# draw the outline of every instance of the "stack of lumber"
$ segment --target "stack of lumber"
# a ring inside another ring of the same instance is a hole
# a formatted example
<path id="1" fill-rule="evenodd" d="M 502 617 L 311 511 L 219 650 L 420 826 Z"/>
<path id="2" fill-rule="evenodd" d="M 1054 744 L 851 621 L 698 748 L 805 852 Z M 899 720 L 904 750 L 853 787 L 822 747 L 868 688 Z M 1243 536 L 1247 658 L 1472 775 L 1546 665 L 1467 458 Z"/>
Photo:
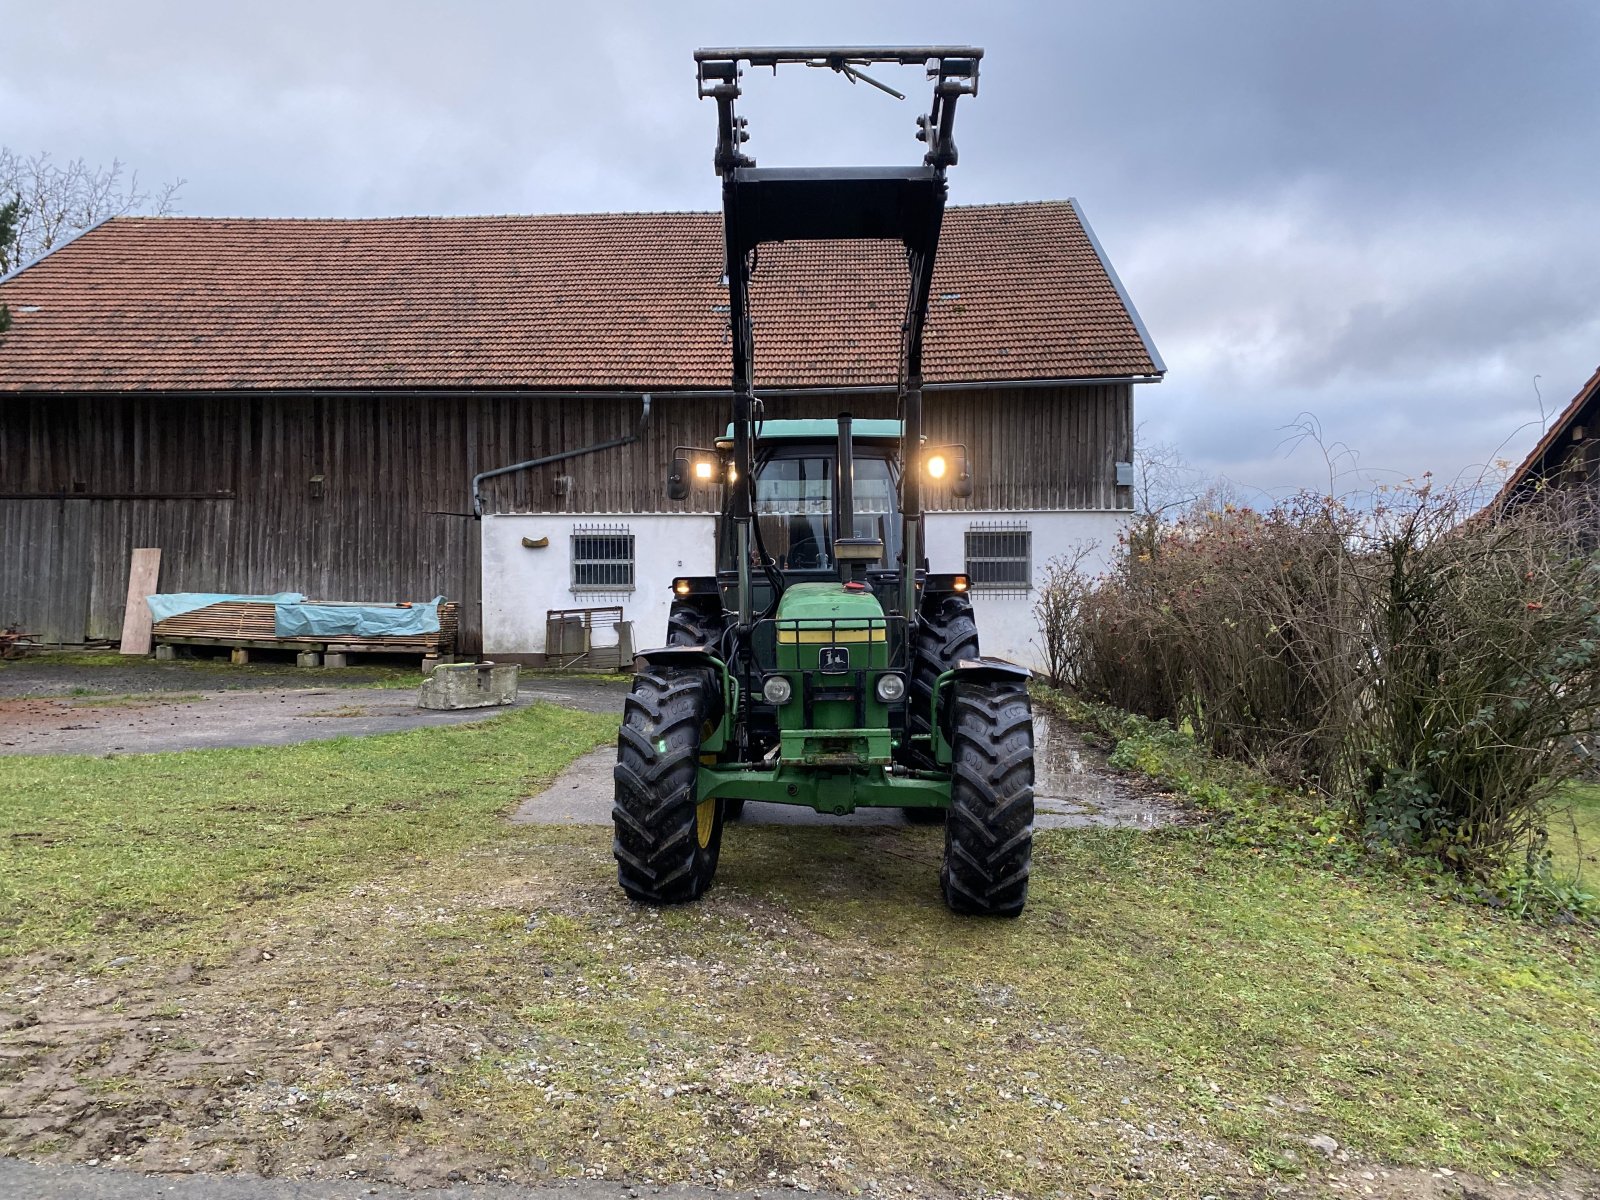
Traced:
<path id="1" fill-rule="evenodd" d="M 225 601 L 156 622 L 153 627 L 154 640 L 159 643 L 220 646 L 238 648 L 292 649 L 347 653 L 376 652 L 449 656 L 455 653 L 458 622 L 458 603 L 449 601 L 439 604 L 439 632 L 407 636 L 358 637 L 342 635 L 336 638 L 277 637 L 274 604 L 256 601 Z M 350 603 L 319 601 L 315 603 Z"/>

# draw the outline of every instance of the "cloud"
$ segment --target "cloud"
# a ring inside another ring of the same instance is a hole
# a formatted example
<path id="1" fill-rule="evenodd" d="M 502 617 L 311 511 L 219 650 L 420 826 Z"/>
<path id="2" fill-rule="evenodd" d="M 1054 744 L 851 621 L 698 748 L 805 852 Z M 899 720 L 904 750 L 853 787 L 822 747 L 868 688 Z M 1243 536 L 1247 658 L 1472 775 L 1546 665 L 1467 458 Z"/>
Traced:
<path id="1" fill-rule="evenodd" d="M 1130 0 L 1119 5 L 818 0 L 804 7 L 731 0 L 665 5 L 636 0 L 581 6 L 478 0 L 445 6 L 416 0 L 284 0 L 269 6 L 174 0 L 117 6 L 69 1 L 6 9 L 7 63 L 0 85 L 5 141 L 20 151 L 130 162 L 150 181 L 186 177 L 182 208 L 202 214 L 343 215 L 715 208 L 712 105 L 695 98 L 690 54 L 697 45 L 810 43 L 822 28 L 842 42 L 975 41 L 987 50 L 980 97 L 962 108 L 951 197 L 958 203 L 1079 197 L 1171 366 L 1169 381 L 1137 391 L 1140 416 L 1202 468 L 1275 489 L 1316 480 L 1322 468 L 1303 452 L 1284 459 L 1279 428 L 1309 410 L 1371 465 L 1449 475 L 1486 459 L 1509 432 L 1537 415 L 1532 377 L 1557 409 L 1600 362 L 1600 248 L 1591 215 L 1600 175 L 1592 144 L 1600 113 L 1592 62 L 1600 11 L 1590 0 L 1508 5 L 1492 0 L 1360 0 L 1320 6 L 1269 0 Z M 911 125 L 928 94 L 916 70 L 884 70 L 912 98 L 903 105 L 821 70 L 746 77 L 753 152 L 762 163 L 916 161 Z"/>

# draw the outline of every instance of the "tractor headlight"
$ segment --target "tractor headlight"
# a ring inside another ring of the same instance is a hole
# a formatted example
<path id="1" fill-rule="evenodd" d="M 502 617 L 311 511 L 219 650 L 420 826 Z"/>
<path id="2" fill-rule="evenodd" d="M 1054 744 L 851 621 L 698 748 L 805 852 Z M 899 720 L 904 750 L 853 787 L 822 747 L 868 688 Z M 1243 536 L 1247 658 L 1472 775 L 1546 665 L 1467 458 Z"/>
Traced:
<path id="1" fill-rule="evenodd" d="M 786 677 L 779 675 L 772 675 L 765 680 L 762 694 L 767 702 L 779 706 L 786 704 L 792 698 L 792 684 Z"/>
<path id="2" fill-rule="evenodd" d="M 906 689 L 903 677 L 897 674 L 885 674 L 878 678 L 875 689 L 877 697 L 881 702 L 890 703 L 898 701 L 904 697 Z"/>
<path id="3" fill-rule="evenodd" d="M 929 476 L 934 479 L 941 479 L 945 476 L 948 464 L 944 454 L 933 454 L 926 459 L 926 469 Z"/>

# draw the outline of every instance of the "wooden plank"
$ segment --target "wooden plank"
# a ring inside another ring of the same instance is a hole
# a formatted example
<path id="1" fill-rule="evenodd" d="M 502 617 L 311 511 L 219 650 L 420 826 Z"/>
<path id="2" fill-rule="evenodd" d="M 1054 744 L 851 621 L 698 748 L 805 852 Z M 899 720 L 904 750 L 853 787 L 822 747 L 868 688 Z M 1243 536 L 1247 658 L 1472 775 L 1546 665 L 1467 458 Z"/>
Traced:
<path id="1" fill-rule="evenodd" d="M 151 649 L 152 619 L 146 597 L 157 592 L 162 549 L 158 548 L 134 548 L 131 557 L 126 605 L 119 649 L 122 655 L 147 655 Z"/>

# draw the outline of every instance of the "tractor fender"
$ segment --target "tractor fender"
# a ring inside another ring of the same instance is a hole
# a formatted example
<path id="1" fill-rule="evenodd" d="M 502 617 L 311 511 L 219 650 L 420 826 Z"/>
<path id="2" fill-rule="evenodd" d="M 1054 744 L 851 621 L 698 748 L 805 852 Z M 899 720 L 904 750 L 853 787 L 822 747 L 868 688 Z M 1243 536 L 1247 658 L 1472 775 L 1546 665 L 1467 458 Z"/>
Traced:
<path id="1" fill-rule="evenodd" d="M 952 684 L 1002 681 L 1009 680 L 1025 685 L 1033 676 L 1029 669 L 1002 659 L 988 657 L 960 660 L 952 669 L 941 674 L 934 687 L 932 696 L 933 714 L 932 725 L 935 761 L 946 766 L 952 759 L 949 716 L 953 694 Z"/>
<path id="2" fill-rule="evenodd" d="M 999 658 L 980 657 L 959 661 L 951 671 L 956 681 L 987 682 L 1010 679 L 1025 682 L 1032 678 L 1032 670 Z"/>
<path id="3" fill-rule="evenodd" d="M 639 663 L 668 667 L 683 667 L 704 666 L 714 669 L 720 674 L 727 671 L 723 660 L 715 654 L 709 646 L 669 646 L 637 652 L 635 660 L 635 670 Z"/>

